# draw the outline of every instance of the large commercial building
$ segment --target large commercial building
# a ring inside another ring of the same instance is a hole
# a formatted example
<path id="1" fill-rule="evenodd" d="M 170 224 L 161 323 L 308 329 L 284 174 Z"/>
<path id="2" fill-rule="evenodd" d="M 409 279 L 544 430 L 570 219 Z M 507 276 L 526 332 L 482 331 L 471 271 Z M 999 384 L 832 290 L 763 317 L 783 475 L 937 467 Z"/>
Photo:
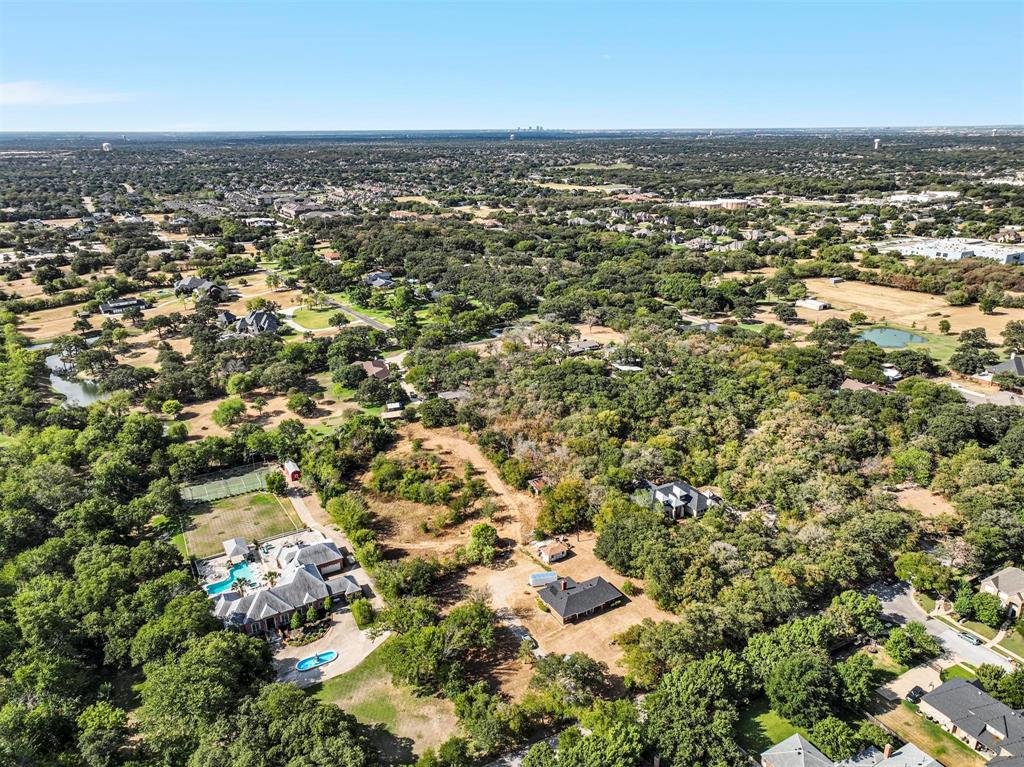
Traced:
<path id="1" fill-rule="evenodd" d="M 993 260 L 1003 264 L 1024 264 L 1024 249 L 1019 245 L 1011 245 L 989 242 L 984 240 L 961 238 L 930 238 L 909 237 L 875 244 L 880 252 L 896 251 L 905 256 L 920 256 L 955 261 L 967 258 L 983 258 Z"/>

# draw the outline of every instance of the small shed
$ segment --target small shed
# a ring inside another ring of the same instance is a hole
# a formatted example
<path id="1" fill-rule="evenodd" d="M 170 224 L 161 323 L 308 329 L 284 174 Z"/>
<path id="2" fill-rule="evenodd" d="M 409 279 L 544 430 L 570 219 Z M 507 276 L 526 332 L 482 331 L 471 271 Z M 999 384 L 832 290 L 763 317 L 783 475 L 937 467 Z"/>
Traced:
<path id="1" fill-rule="evenodd" d="M 533 587 L 537 587 L 556 582 L 559 579 L 557 573 L 550 571 L 546 571 L 528 575 L 529 585 Z"/>
<path id="2" fill-rule="evenodd" d="M 284 474 L 289 481 L 298 481 L 301 477 L 301 472 L 298 466 L 294 461 L 289 460 L 284 462 L 283 466 Z"/>
<path id="3" fill-rule="evenodd" d="M 555 542 L 550 544 L 540 547 L 538 552 L 542 561 L 546 564 L 563 559 L 570 553 L 569 547 L 559 542 Z"/>
<path id="4" fill-rule="evenodd" d="M 239 537 L 235 537 L 222 542 L 225 553 L 230 560 L 243 559 L 247 557 L 249 549 L 248 542 L 243 538 Z"/>

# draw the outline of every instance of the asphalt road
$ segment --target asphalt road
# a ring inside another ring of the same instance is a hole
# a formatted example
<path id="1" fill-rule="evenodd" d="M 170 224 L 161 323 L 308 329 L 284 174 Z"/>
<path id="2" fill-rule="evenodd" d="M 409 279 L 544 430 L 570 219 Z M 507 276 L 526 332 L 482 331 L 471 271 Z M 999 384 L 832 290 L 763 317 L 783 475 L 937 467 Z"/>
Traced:
<path id="1" fill-rule="evenodd" d="M 904 583 L 896 583 L 870 589 L 882 602 L 882 616 L 893 620 L 901 625 L 911 621 L 922 623 L 928 633 L 935 637 L 945 652 L 958 661 L 962 660 L 975 666 L 986 663 L 1000 666 L 1010 671 L 1014 667 L 1007 658 L 984 646 L 976 646 L 965 640 L 948 624 L 928 616 L 912 597 L 908 585 Z"/>

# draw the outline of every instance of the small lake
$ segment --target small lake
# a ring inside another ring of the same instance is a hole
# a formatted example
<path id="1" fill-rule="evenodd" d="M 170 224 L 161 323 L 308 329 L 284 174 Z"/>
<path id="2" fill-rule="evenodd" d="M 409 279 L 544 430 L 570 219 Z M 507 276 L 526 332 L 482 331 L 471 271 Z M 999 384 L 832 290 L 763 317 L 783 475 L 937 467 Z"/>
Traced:
<path id="1" fill-rule="evenodd" d="M 863 340 L 872 342 L 885 349 L 901 349 L 916 343 L 925 343 L 927 339 L 907 331 L 891 328 L 873 328 L 860 333 L 858 337 Z"/>
<path id="2" fill-rule="evenodd" d="M 85 407 L 95 402 L 105 399 L 108 395 L 101 392 L 99 387 L 96 383 L 79 379 L 71 376 L 57 353 L 45 357 L 45 363 L 50 371 L 49 379 L 51 388 L 65 399 L 65 404 L 74 405 Z M 52 344 L 47 342 L 29 346 L 30 350 L 48 349 Z M 95 339 L 87 339 L 87 343 L 92 343 Z"/>

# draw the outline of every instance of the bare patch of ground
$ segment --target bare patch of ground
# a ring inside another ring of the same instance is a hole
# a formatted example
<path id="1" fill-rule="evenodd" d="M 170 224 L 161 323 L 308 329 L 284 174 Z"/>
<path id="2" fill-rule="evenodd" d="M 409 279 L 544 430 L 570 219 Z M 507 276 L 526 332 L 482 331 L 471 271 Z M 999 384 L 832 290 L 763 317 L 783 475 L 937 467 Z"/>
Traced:
<path id="1" fill-rule="evenodd" d="M 944 297 L 853 281 L 846 281 L 833 285 L 825 277 L 805 280 L 809 293 L 819 299 L 833 304 L 832 310 L 816 311 L 798 308 L 798 314 L 802 320 L 819 321 L 833 317 L 845 318 L 853 311 L 864 312 L 873 323 L 884 319 L 891 323 L 937 333 L 939 320 L 947 319 L 955 333 L 971 328 L 983 327 L 991 341 L 1000 342 L 1000 334 L 1008 321 L 1024 319 L 1024 309 L 1000 308 L 994 314 L 986 315 L 976 306 L 950 306 Z"/>
<path id="2" fill-rule="evenodd" d="M 477 445 L 469 441 L 455 429 L 427 429 L 416 422 L 403 427 L 402 434 L 411 439 L 420 439 L 425 447 L 449 459 L 471 464 L 480 477 L 484 479 L 494 495 L 497 502 L 509 512 L 511 517 L 506 525 L 498 526 L 499 534 L 518 542 L 528 541 L 533 532 L 540 508 L 538 499 L 527 492 L 514 489 L 505 483 L 491 462 L 487 460 Z"/>
<path id="3" fill-rule="evenodd" d="M 272 428 L 285 419 L 298 419 L 309 428 L 340 421 L 347 413 L 357 410 L 358 406 L 350 402 L 341 401 L 329 395 L 324 399 L 316 399 L 317 411 L 312 417 L 301 417 L 286 408 L 287 396 L 256 391 L 243 396 L 249 410 L 240 423 L 253 422 L 265 428 Z M 200 438 L 208 436 L 227 436 L 230 431 L 213 422 L 212 416 L 213 412 L 223 399 L 218 399 L 206 402 L 186 405 L 178 420 L 187 424 L 191 438 Z M 261 415 L 257 413 L 252 404 L 255 399 L 261 396 L 268 402 Z"/>
<path id="4" fill-rule="evenodd" d="M 943 497 L 923 487 L 915 487 L 902 490 L 897 493 L 897 498 L 901 506 L 918 511 L 924 518 L 936 518 L 944 515 L 959 516 L 957 510 Z"/>

